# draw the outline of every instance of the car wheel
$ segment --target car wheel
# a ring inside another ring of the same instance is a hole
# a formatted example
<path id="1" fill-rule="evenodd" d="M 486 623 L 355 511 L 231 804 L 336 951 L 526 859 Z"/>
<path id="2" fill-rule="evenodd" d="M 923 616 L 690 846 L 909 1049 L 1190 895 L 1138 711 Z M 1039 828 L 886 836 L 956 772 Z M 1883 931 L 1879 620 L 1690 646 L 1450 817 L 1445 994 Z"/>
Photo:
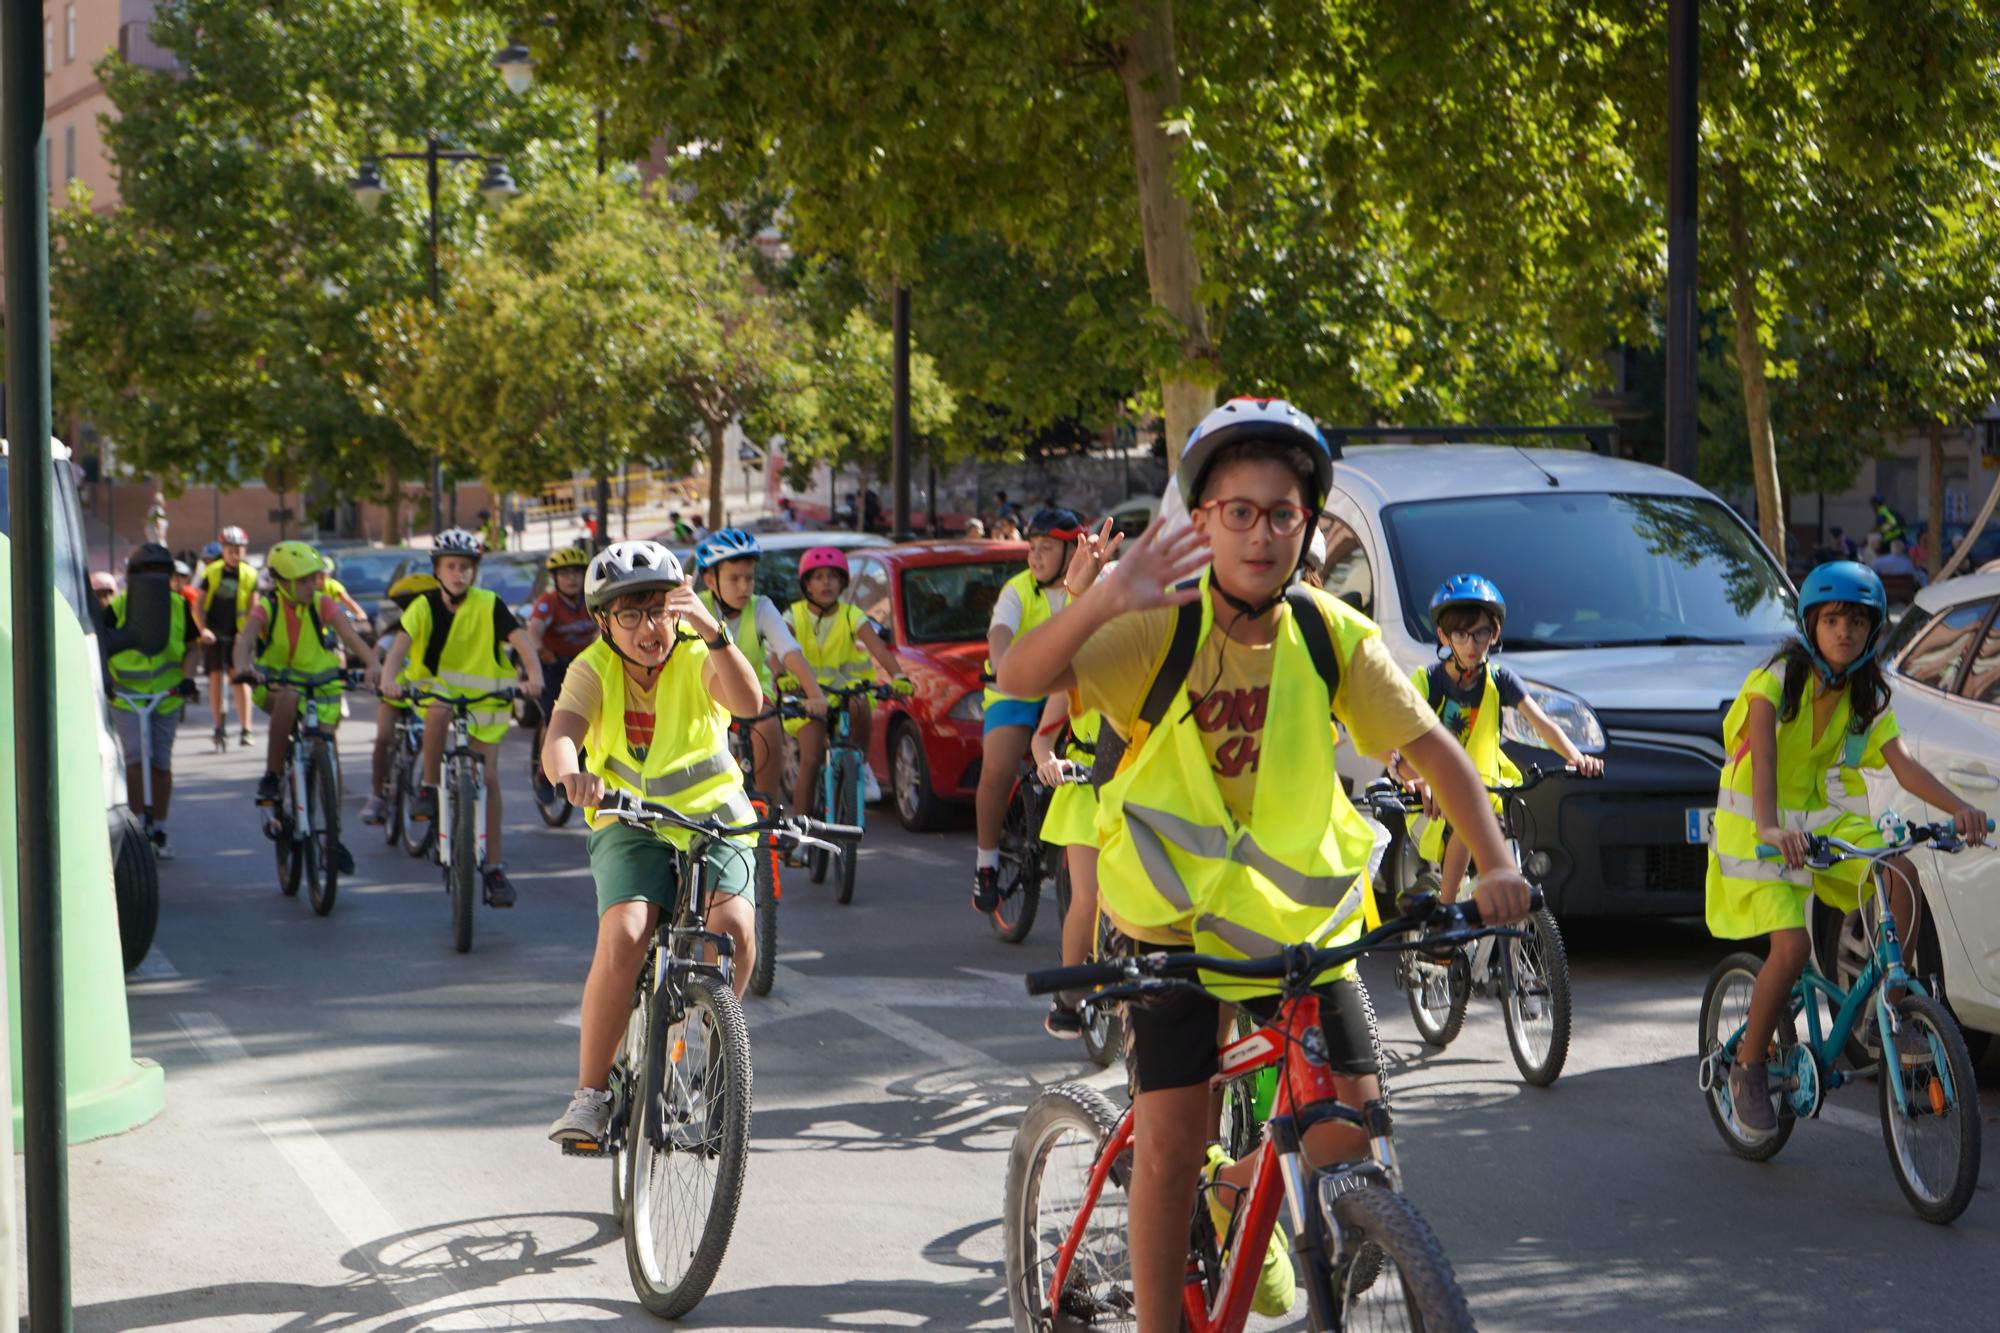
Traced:
<path id="1" fill-rule="evenodd" d="M 899 820 L 906 829 L 919 832 L 936 830 L 944 826 L 946 814 L 943 804 L 934 791 L 920 732 L 915 724 L 906 719 L 899 719 L 894 725 L 890 745 L 890 772 L 893 800 Z"/>

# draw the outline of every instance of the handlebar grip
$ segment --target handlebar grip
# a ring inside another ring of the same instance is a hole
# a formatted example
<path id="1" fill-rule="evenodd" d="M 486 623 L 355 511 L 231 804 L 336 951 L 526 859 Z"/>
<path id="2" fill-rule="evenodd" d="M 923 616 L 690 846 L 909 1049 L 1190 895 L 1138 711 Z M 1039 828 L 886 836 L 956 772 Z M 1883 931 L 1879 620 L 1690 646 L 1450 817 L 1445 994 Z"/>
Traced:
<path id="1" fill-rule="evenodd" d="M 1025 979 L 1028 995 L 1038 995 L 1067 990 L 1081 990 L 1124 980 L 1127 974 L 1123 964 L 1115 962 L 1100 962 L 1047 969 L 1028 973 Z"/>
<path id="2" fill-rule="evenodd" d="M 1476 898 L 1467 898 L 1453 905 L 1461 914 L 1467 929 L 1480 929 L 1484 925 Z M 1539 887 L 1530 885 L 1528 909 L 1529 915 L 1539 911 L 1544 907 L 1544 897 Z"/>
<path id="3" fill-rule="evenodd" d="M 861 827 L 823 822 L 809 819 L 801 818 L 798 822 L 800 828 L 808 836 L 832 840 L 857 841 L 863 837 L 864 831 Z"/>
<path id="4" fill-rule="evenodd" d="M 1759 843 L 1756 848 L 1756 855 L 1758 860 L 1769 860 L 1781 858 L 1783 854 L 1780 848 L 1767 844 Z"/>

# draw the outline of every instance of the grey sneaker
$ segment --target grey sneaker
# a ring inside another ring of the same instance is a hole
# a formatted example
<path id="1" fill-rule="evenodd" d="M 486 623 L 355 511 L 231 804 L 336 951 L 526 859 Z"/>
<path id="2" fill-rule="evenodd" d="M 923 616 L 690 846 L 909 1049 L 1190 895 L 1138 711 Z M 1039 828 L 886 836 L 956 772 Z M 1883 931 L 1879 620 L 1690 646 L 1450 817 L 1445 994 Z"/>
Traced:
<path id="1" fill-rule="evenodd" d="M 601 1142 L 608 1127 L 611 1111 L 610 1093 L 584 1088 L 576 1090 L 565 1112 L 552 1125 L 548 1138 L 553 1142 Z"/>
<path id="2" fill-rule="evenodd" d="M 1778 1123 L 1771 1099 L 1766 1066 L 1761 1062 L 1732 1065 L 1728 1078 L 1732 1117 L 1747 1139 L 1758 1141 L 1768 1138 L 1777 1131 Z"/>

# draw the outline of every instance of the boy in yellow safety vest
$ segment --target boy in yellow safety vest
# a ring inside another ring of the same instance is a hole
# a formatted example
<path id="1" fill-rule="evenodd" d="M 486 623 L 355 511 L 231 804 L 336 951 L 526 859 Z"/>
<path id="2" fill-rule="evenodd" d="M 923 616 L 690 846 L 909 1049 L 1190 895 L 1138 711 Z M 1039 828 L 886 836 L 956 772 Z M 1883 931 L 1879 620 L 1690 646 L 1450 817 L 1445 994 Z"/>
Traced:
<path id="1" fill-rule="evenodd" d="M 1586 753 L 1547 715 L 1511 669 L 1487 659 L 1498 646 L 1506 613 L 1505 599 L 1496 585 L 1481 575 L 1468 573 L 1448 577 L 1432 597 L 1429 607 L 1441 659 L 1412 673 L 1413 683 L 1468 754 L 1486 786 L 1518 786 L 1522 776 L 1500 747 L 1504 709 L 1516 709 L 1548 746 L 1587 779 L 1602 776 L 1603 760 Z M 1470 858 L 1464 840 L 1451 837 L 1449 825 L 1438 817 L 1417 774 L 1392 751 L 1388 765 L 1392 774 L 1425 796 L 1428 821 L 1418 841 L 1419 855 L 1429 862 L 1442 862 L 1439 896 L 1444 902 L 1455 902 Z M 1500 797 L 1491 798 L 1497 812 Z"/>
<path id="2" fill-rule="evenodd" d="M 1130 743 L 1118 773 L 1099 792 L 1099 904 L 1126 935 L 1156 946 L 1252 958 L 1310 938 L 1357 939 L 1373 830 L 1346 800 L 1334 769 L 1332 719 L 1341 722 L 1364 754 L 1399 749 L 1427 780 L 1486 870 L 1477 891 L 1484 917 L 1501 923 L 1524 915 L 1529 891 L 1512 862 L 1474 768 L 1390 657 L 1374 624 L 1342 601 L 1310 588 L 1287 593 L 1332 480 L 1332 455 L 1313 421 L 1279 400 L 1236 399 L 1212 412 L 1188 438 L 1176 476 L 1192 522 L 1168 537 L 1159 521 L 1069 608 L 1014 644 L 999 668 L 999 688 L 1021 698 L 1072 688 Z M 1209 1101 L 1221 1012 L 1216 996 L 1198 993 L 1131 1009 L 1136 1154 L 1127 1197 L 1133 1286 L 1140 1333 L 1178 1329 L 1190 1216 L 1213 1122 Z M 1344 1100 L 1355 1106 L 1380 1095 L 1370 1038 L 1350 969 L 1320 988 L 1325 1044 Z M 1209 1148 L 1206 1187 L 1220 1236 L 1257 1167 L 1256 1154 L 1238 1163 Z M 1275 1230 L 1254 1304 L 1268 1314 L 1289 1309 L 1294 1289 L 1285 1243 Z M 1332 1120 L 1305 1134 L 1306 1156 L 1317 1165 L 1366 1155 L 1365 1136 Z M 1194 642 L 1156 724 L 1147 720 L 1176 641 Z M 1227 997 L 1267 1014 L 1274 997 L 1245 991 Z"/>
<path id="3" fill-rule="evenodd" d="M 434 538 L 431 562 L 439 587 L 420 593 L 403 612 L 398 633 L 382 664 L 380 692 L 390 702 L 400 698 L 407 684 L 459 698 L 474 698 L 511 687 L 519 675 L 505 652 L 513 648 L 530 697 L 539 696 L 543 685 L 539 661 L 526 631 L 503 600 L 491 590 L 474 587 L 484 550 L 478 535 L 454 527 Z M 469 714 L 471 745 L 483 760 L 487 823 L 486 863 L 483 874 L 485 900 L 493 908 L 511 908 L 517 893 L 506 873 L 501 848 L 503 813 L 497 754 L 511 716 L 507 704 L 489 699 L 472 707 Z M 410 816 L 420 821 L 435 820 L 443 750 L 450 733 L 452 709 L 435 700 L 426 707 L 422 755 L 422 787 Z"/>
<path id="4" fill-rule="evenodd" d="M 186 699 L 194 696 L 193 671 L 204 645 L 197 618 L 187 599 L 173 594 L 169 600 L 170 628 L 166 642 L 150 657 L 132 648 L 113 655 L 106 664 L 115 688 L 111 704 L 124 756 L 129 805 L 147 824 L 147 832 L 161 860 L 171 858 L 165 828 L 172 783 L 172 750 Z M 173 572 L 174 558 L 162 545 L 144 544 L 135 549 L 127 560 L 127 579 L 143 575 L 166 576 Z M 122 626 L 126 623 L 128 591 L 113 595 L 107 606 L 111 626 Z M 121 697 L 127 692 L 137 694 L 170 693 L 145 714 Z M 151 807 L 145 803 L 145 776 L 141 769 L 142 750 L 147 754 L 151 780 Z M 138 728 L 148 728 L 143 748 Z"/>
<path id="5" fill-rule="evenodd" d="M 245 624 L 255 599 L 256 573 L 245 564 L 249 536 L 241 527 L 231 525 L 220 530 L 218 557 L 204 564 L 198 578 L 204 622 L 214 637 L 204 650 L 216 744 L 220 747 L 226 739 L 226 696 L 233 691 L 236 695 L 240 747 L 249 747 L 250 693 L 248 685 L 233 685 L 228 681 L 236 638 Z"/>
<path id="6" fill-rule="evenodd" d="M 587 845 L 600 913 L 596 946 L 582 1001 L 577 1090 L 549 1133 L 555 1142 L 602 1140 L 610 1114 L 609 1073 L 626 1024 L 634 983 L 662 913 L 675 911 L 680 891 L 675 850 L 689 845 L 688 833 L 662 824 L 655 832 L 596 813 L 609 791 L 664 804 L 694 819 L 714 815 L 736 825 L 755 818 L 726 742 L 730 716 L 756 713 L 763 689 L 751 664 L 691 587 L 676 556 L 656 542 L 613 543 L 593 559 L 586 573 L 585 602 L 599 623 L 600 639 L 572 662 L 548 724 L 541 765 L 550 783 L 560 784 L 592 825 Z M 755 964 L 754 879 L 749 849 L 724 842 L 708 850 L 711 892 L 705 911 L 706 928 L 726 934 L 733 943 L 732 984 L 740 999 Z"/>

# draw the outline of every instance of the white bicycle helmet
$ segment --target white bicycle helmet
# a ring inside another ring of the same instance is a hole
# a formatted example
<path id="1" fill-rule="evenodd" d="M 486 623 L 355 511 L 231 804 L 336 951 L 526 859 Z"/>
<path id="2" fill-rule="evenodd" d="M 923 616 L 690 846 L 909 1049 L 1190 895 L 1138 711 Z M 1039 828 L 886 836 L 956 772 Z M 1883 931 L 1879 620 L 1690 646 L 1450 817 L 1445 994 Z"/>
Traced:
<path id="1" fill-rule="evenodd" d="M 586 572 L 584 593 L 587 608 L 593 615 L 604 611 L 612 600 L 627 593 L 651 589 L 675 589 L 687 582 L 684 569 L 674 554 L 665 546 L 649 540 L 631 540 L 614 543 L 594 557 Z"/>
<path id="2" fill-rule="evenodd" d="M 434 540 L 432 551 L 433 562 L 442 555 L 458 555 L 477 561 L 481 560 L 485 552 L 483 539 L 476 533 L 460 528 L 451 528 L 439 533 Z"/>

